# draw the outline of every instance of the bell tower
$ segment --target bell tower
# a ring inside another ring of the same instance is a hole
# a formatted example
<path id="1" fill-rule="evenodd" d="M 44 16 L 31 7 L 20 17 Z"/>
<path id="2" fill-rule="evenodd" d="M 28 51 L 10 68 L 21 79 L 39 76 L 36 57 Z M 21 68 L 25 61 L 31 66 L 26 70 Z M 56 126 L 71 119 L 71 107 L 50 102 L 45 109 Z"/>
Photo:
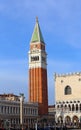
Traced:
<path id="1" fill-rule="evenodd" d="M 48 94 L 47 79 L 47 55 L 45 49 L 45 44 L 41 31 L 38 20 L 38 18 L 36 18 L 36 22 L 32 36 L 30 44 L 29 57 L 29 102 L 38 102 L 38 111 L 39 115 L 43 115 L 48 114 Z"/>

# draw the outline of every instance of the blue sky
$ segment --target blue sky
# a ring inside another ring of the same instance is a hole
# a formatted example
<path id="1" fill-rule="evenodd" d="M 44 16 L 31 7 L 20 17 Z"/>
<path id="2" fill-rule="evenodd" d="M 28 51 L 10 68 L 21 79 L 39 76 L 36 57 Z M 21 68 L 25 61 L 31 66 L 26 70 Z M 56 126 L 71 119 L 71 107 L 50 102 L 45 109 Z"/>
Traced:
<path id="1" fill-rule="evenodd" d="M 48 65 L 48 86 L 49 104 L 54 104 L 54 72 L 59 73 L 80 72 L 81 70 L 81 0 L 43 0 L 45 1 L 37 0 L 0 0 L 0 93 L 12 93 L 16 94 L 23 93 L 25 94 L 26 99 L 28 99 L 28 57 L 29 45 L 30 41 L 33 31 L 35 23 L 35 19 L 37 15 L 39 19 L 39 22 L 46 45 L 46 51 L 48 55 L 47 57 Z"/>

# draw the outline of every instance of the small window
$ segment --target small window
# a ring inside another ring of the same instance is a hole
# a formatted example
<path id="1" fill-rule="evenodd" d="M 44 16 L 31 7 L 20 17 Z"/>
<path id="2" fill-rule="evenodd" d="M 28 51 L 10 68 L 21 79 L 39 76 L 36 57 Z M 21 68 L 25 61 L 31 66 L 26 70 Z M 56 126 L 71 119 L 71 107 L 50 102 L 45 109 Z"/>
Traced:
<path id="1" fill-rule="evenodd" d="M 81 78 L 77 79 L 80 81 L 81 81 Z"/>
<path id="2" fill-rule="evenodd" d="M 61 83 L 63 83 L 63 80 L 61 80 Z"/>
<path id="3" fill-rule="evenodd" d="M 72 91 L 70 86 L 66 86 L 64 92 L 65 90 L 64 94 L 65 92 L 65 95 L 69 95 L 73 92 L 70 91 Z"/>

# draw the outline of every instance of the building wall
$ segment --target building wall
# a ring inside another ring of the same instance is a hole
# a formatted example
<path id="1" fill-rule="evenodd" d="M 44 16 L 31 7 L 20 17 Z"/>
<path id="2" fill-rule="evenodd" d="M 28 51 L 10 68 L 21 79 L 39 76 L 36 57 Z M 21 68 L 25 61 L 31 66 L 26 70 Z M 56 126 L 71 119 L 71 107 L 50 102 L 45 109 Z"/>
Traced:
<path id="1" fill-rule="evenodd" d="M 9 126 L 8 127 L 19 128 L 20 126 L 20 101 L 13 101 L 0 99 L 0 127 L 5 127 L 5 128 L 8 126 L 4 125 L 7 123 L 5 122 L 9 122 Z M 24 129 L 27 125 L 28 128 L 33 128 L 35 127 L 35 123 L 38 117 L 38 104 L 36 103 L 32 103 L 24 102 L 23 105 L 23 125 Z"/>
<path id="2" fill-rule="evenodd" d="M 59 100 L 63 101 L 61 100 L 65 101 L 63 100 L 69 100 L 80 99 L 81 97 L 81 73 L 76 73 L 74 74 L 59 75 L 56 75 L 55 78 L 55 87 L 56 97 L 56 101 L 61 101 Z M 66 91 L 64 91 L 66 86 L 69 85 L 70 86 L 72 90 L 72 94 L 68 95 L 64 95 L 66 94 L 64 92 Z"/>
<path id="3" fill-rule="evenodd" d="M 73 124 L 73 127 L 75 123 L 77 125 L 81 123 L 81 73 L 71 73 L 69 74 L 63 74 L 61 75 L 55 74 L 55 90 L 56 98 L 55 96 L 56 100 L 56 115 L 55 117 L 57 122 L 64 123 L 66 123 L 70 125 Z M 72 89 L 70 89 L 71 91 L 67 93 L 66 93 L 65 89 L 66 91 L 67 86 L 68 86 Z"/>

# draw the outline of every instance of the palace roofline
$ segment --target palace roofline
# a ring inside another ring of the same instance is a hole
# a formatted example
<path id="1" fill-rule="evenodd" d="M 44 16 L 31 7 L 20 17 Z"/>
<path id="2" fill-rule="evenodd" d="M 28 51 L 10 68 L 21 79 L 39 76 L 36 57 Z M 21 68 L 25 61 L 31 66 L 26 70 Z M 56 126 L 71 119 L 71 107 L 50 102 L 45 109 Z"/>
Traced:
<path id="1" fill-rule="evenodd" d="M 54 73 L 54 77 L 63 77 L 68 76 L 79 75 L 80 77 L 81 73 L 81 72 L 70 72 L 68 73 L 67 73 L 63 74 L 65 73 L 61 74 Z"/>

